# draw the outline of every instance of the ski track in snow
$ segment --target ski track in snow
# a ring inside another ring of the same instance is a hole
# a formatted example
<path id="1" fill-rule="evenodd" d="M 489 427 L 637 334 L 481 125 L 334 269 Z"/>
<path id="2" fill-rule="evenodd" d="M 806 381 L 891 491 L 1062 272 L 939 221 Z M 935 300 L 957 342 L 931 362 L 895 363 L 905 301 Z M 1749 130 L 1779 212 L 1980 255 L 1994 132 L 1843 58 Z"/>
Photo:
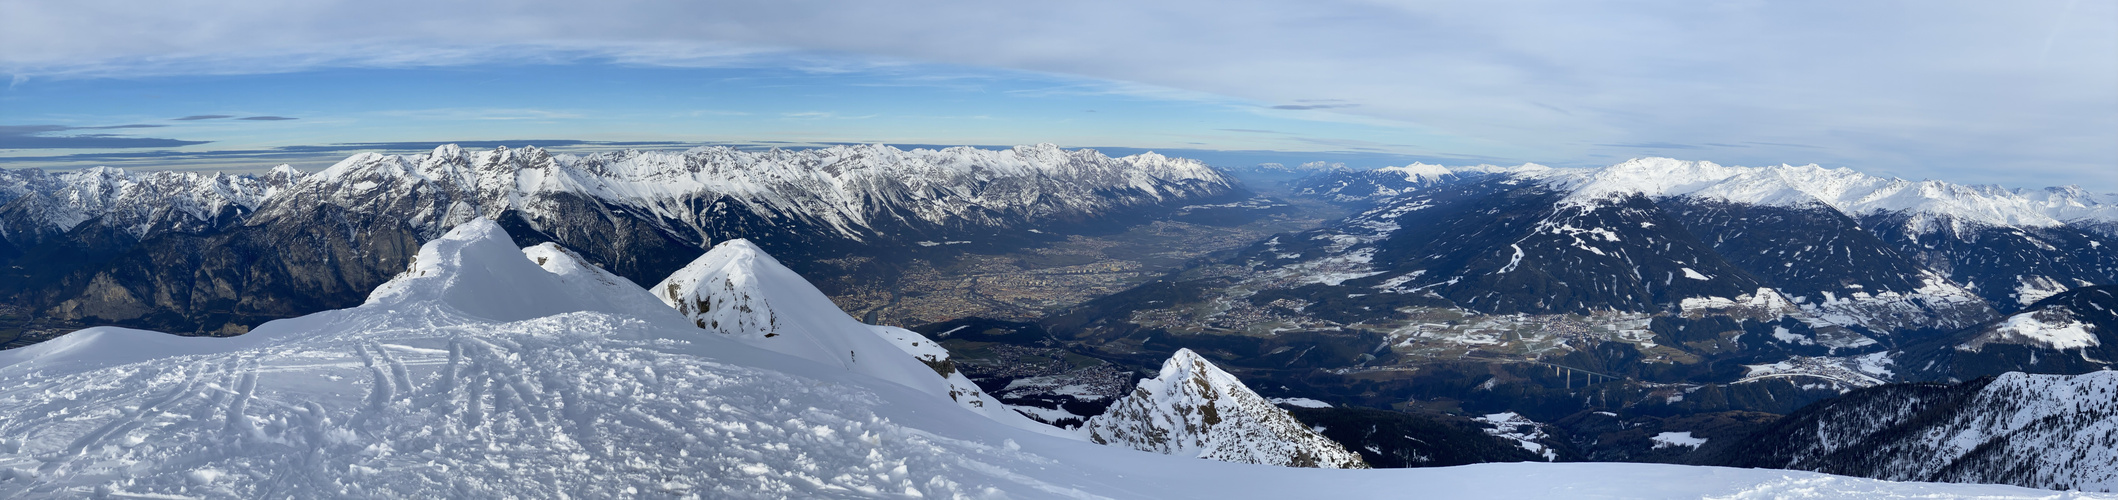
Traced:
<path id="1" fill-rule="evenodd" d="M 22 440 L 20 452 L 0 455 L 0 466 L 37 478 L 0 483 L 0 492 L 24 497 L 84 492 L 60 485 L 116 483 L 113 491 L 238 497 L 411 495 L 423 491 L 455 491 L 483 495 L 616 497 L 652 490 L 708 496 L 889 496 L 914 492 L 975 495 L 997 482 L 956 462 L 986 454 L 977 447 L 891 424 L 866 408 L 880 403 L 874 393 L 709 360 L 691 352 L 694 343 L 624 341 L 649 325 L 599 313 L 576 313 L 480 328 L 385 328 L 342 339 L 257 349 L 230 355 L 138 364 L 54 378 L 39 391 L 8 391 L 0 409 L 12 417 L 0 425 L 0 435 Z M 374 346 L 378 340 L 450 353 L 407 361 Z M 211 469 L 216 480 L 200 483 L 185 473 Z M 0 379 L 8 387 L 21 387 L 33 373 Z M 39 486 L 42 477 L 64 481 Z"/>

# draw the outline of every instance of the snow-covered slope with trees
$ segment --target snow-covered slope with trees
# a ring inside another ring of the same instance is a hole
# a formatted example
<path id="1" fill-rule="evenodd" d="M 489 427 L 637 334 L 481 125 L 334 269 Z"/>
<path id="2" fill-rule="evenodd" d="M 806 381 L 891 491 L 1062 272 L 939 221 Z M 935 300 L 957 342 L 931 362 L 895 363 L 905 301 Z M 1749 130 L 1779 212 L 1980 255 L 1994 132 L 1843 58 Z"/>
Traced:
<path id="1" fill-rule="evenodd" d="M 1911 380 L 1966 380 L 2013 371 L 2036 373 L 2074 374 L 2118 368 L 2118 286 L 2103 285 L 2077 288 L 2051 296 L 2015 313 L 1934 341 L 1927 345 L 1909 347 L 1893 354 L 1896 362 Z"/>
<path id="2" fill-rule="evenodd" d="M 1718 453 L 1706 462 L 1724 465 L 1813 470 L 1897 480 L 1999 483 L 2045 488 L 2109 492 L 2118 491 L 2118 371 L 2098 371 L 2080 375 L 2034 375 L 2010 373 L 1960 384 L 1909 384 L 1870 388 L 1808 407 Z"/>
<path id="3" fill-rule="evenodd" d="M 1166 361 L 1155 378 L 1141 380 L 1132 394 L 1114 404 L 1103 414 L 1090 418 L 1080 429 L 1094 442 L 1159 453 L 1232 462 L 1297 467 L 1368 468 L 1360 457 L 1297 421 L 1285 411 L 1249 389 L 1241 381 L 1190 350 L 1181 348 Z"/>
<path id="4" fill-rule="evenodd" d="M 231 338 L 177 338 L 112 328 L 88 329 L 37 346 L 0 352 L 0 497 L 225 498 L 333 497 L 1070 498 L 1285 497 L 1382 498 L 1414 493 L 1447 498 L 1590 496 L 1639 498 L 1764 497 L 1932 498 L 1939 495 L 2050 499 L 2055 493 L 2000 486 L 1900 483 L 1799 472 L 1640 464 L 1497 464 L 1426 470 L 1349 471 L 1264 467 L 1143 453 L 1023 431 L 961 408 L 940 396 L 704 331 L 636 286 L 550 249 L 518 250 L 496 226 L 474 221 L 421 248 L 419 262 L 361 306 L 267 323 L 249 334 Z"/>

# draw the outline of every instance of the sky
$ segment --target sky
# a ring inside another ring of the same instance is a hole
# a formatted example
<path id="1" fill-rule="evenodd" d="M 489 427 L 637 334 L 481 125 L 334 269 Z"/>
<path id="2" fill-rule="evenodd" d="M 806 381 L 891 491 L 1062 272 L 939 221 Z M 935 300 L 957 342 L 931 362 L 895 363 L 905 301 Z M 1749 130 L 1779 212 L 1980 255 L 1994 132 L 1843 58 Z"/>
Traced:
<path id="1" fill-rule="evenodd" d="M 443 142 L 582 150 L 697 146 L 808 147 L 845 143 L 1002 146 L 1045 142 L 1123 152 L 1154 150 L 1226 164 L 1323 160 L 1364 167 L 1409 163 L 1598 166 L 1648 155 L 1740 165 L 1817 164 L 1905 178 L 2023 187 L 2075 184 L 2100 192 L 2118 192 L 2118 0 L 1772 2 L 1069 1 L 418 1 L 315 2 L 0 0 L 0 167 L 80 168 L 92 165 L 249 171 L 285 162 L 313 170 L 357 151 L 415 151 Z"/>

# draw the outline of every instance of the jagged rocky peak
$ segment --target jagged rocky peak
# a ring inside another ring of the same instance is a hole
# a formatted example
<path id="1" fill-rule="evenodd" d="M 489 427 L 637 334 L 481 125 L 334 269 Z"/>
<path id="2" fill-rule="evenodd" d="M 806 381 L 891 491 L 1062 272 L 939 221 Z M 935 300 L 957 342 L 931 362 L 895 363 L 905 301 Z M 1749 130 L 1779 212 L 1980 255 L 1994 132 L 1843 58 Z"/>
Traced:
<path id="1" fill-rule="evenodd" d="M 721 242 L 699 258 L 652 287 L 652 293 L 702 328 L 732 335 L 769 338 L 780 335 L 780 320 L 760 289 L 756 270 L 764 260 L 777 267 L 779 263 L 745 238 Z"/>
<path id="2" fill-rule="evenodd" d="M 1142 380 L 1132 394 L 1112 405 L 1104 414 L 1091 418 L 1082 428 L 1092 442 L 1160 453 L 1233 462 L 1296 467 L 1368 468 L 1358 456 L 1299 422 L 1286 412 L 1249 389 L 1242 382 L 1189 349 L 1181 349 L 1165 362 L 1156 378 Z"/>

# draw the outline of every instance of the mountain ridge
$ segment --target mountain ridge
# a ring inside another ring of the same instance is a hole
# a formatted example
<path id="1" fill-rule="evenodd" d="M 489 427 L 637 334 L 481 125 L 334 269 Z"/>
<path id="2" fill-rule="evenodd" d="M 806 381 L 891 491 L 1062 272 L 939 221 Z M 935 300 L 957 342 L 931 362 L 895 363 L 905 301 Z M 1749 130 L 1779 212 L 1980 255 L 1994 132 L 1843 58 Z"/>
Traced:
<path id="1" fill-rule="evenodd" d="M 358 303 L 354 292 L 378 285 L 408 259 L 418 244 L 470 219 L 494 219 L 528 243 L 554 241 L 638 283 L 651 283 L 679 267 L 715 241 L 744 237 L 800 262 L 827 259 L 855 249 L 903 250 L 923 241 L 985 240 L 989 246 L 1032 240 L 1021 230 L 1118 218 L 1158 206 L 1231 193 L 1233 181 L 1199 162 L 1149 153 L 1118 158 L 1044 144 L 997 151 L 967 148 L 901 150 L 879 145 L 751 152 L 725 148 L 698 148 L 681 153 L 631 151 L 574 156 L 534 148 L 474 150 L 445 145 L 423 155 L 359 154 L 312 175 L 281 167 L 264 178 L 186 174 L 125 174 L 118 177 L 224 180 L 247 188 L 208 224 L 188 211 L 164 218 L 189 221 L 197 230 L 133 234 L 109 216 L 44 220 L 43 192 L 69 189 L 58 178 L 87 181 L 124 173 L 111 169 L 53 176 L 31 170 L 0 175 L 0 191 L 21 194 L 0 204 L 0 227 L 18 227 L 3 216 L 11 211 L 61 237 L 22 238 L 0 234 L 0 263 L 28 266 L 0 280 L 4 292 L 58 321 L 128 324 L 207 333 L 236 334 L 258 321 Z"/>

